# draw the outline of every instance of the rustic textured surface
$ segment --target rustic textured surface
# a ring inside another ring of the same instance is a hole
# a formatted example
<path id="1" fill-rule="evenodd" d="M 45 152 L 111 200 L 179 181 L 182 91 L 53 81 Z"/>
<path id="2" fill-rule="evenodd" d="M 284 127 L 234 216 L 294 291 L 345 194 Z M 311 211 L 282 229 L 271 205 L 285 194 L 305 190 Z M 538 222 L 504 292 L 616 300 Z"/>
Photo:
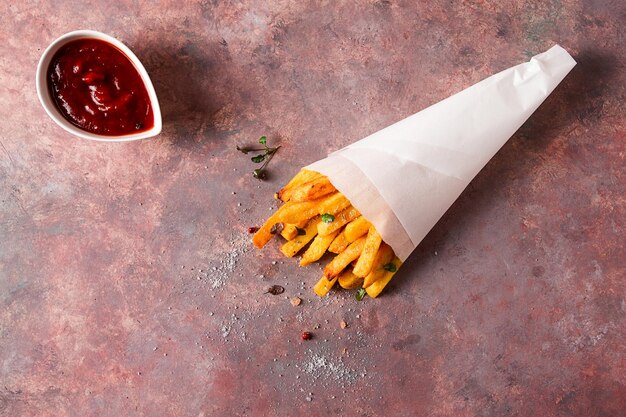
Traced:
<path id="1" fill-rule="evenodd" d="M 379 1 L 343 2 L 143 2 L 4 2 L 0 10 L 0 106 L 0 416 L 231 416 L 357 415 L 362 416 L 619 416 L 626 409 L 625 156 L 625 7 L 620 1 L 448 2 Z M 556 91 L 487 166 L 416 251 L 382 297 L 357 303 L 351 294 L 336 291 L 322 301 L 311 295 L 320 267 L 299 269 L 295 260 L 281 260 L 275 242 L 262 252 L 252 250 L 246 230 L 268 215 L 274 191 L 302 166 L 559 42 L 580 62 Z M 47 117 L 37 100 L 33 79 L 37 61 L 45 46 L 63 32 L 80 28 L 98 29 L 120 38 L 137 53 L 152 76 L 166 120 L 163 133 L 154 140 L 124 144 L 93 143 L 69 137 Z M 273 163 L 271 180 L 260 183 L 251 177 L 252 162 L 234 150 L 236 144 L 252 143 L 262 133 L 283 147 Z M 285 295 L 262 294 L 271 283 L 285 286 Z M 315 338 L 304 343 L 298 336 L 305 329 Z M 296 308 L 288 300 L 296 294 L 304 301 Z"/>

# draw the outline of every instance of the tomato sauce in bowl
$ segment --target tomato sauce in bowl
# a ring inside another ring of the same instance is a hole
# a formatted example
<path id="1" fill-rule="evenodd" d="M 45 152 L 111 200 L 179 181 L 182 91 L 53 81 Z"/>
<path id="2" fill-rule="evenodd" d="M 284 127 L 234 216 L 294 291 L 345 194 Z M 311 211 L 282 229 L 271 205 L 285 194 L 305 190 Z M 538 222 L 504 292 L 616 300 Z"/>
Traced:
<path id="1" fill-rule="evenodd" d="M 121 136 L 144 132 L 153 128 L 155 120 L 149 95 L 141 76 L 129 58 L 115 46 L 103 40 L 86 38 L 71 41 L 62 46 L 53 56 L 48 67 L 46 77 L 50 95 L 63 117 L 75 126 L 90 133 L 105 136 Z"/>

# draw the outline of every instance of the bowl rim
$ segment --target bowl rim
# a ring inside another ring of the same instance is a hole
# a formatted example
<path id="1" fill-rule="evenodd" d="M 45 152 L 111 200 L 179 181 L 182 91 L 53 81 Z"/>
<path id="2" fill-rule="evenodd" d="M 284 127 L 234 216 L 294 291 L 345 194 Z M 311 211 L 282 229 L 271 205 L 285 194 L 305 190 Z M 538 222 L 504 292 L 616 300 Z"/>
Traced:
<path id="1" fill-rule="evenodd" d="M 159 102 L 152 82 L 142 63 L 132 51 L 123 43 L 114 37 L 95 30 L 76 30 L 64 34 L 52 41 L 42 54 L 37 66 L 36 77 L 36 86 L 38 98 L 44 109 L 53 121 L 67 132 L 84 139 L 106 142 L 123 142 L 150 138 L 159 134 L 162 129 L 162 119 Z M 113 136 L 99 135 L 83 130 L 69 122 L 60 112 L 48 89 L 47 78 L 47 71 L 53 56 L 59 49 L 68 43 L 80 39 L 96 39 L 106 41 L 122 51 L 132 63 L 139 74 L 146 88 L 152 108 L 154 120 L 153 128 L 142 132 Z"/>

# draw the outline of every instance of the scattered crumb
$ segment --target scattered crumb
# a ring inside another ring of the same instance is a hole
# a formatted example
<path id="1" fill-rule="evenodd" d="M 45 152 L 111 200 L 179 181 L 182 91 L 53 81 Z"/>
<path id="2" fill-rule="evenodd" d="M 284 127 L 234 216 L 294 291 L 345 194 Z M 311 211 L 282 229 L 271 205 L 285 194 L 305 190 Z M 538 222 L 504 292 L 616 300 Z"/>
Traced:
<path id="1" fill-rule="evenodd" d="M 340 323 L 340 327 L 343 329 L 346 329 L 348 327 L 348 323 L 346 321 L 342 320 Z"/>
<path id="2" fill-rule="evenodd" d="M 301 304 L 302 300 L 301 298 L 297 297 L 292 297 L 290 301 L 292 305 L 293 306 L 297 306 Z"/>

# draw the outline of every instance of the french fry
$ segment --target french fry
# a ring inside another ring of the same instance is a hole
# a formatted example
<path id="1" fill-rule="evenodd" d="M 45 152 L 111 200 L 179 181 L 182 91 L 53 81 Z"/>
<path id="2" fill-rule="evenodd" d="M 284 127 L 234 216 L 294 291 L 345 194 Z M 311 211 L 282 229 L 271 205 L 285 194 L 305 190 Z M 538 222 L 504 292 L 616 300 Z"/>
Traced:
<path id="1" fill-rule="evenodd" d="M 294 203 L 290 202 L 285 204 L 290 204 L 289 208 L 285 210 L 280 218 L 284 222 L 290 224 L 295 224 L 309 219 L 314 217 L 318 214 L 319 208 L 319 201 L 311 201 L 307 202 Z"/>
<path id="2" fill-rule="evenodd" d="M 327 177 L 323 176 L 314 179 L 299 186 L 294 190 L 291 196 L 290 201 L 298 202 L 314 200 L 322 197 L 336 191 L 335 187 L 331 183 Z"/>
<path id="3" fill-rule="evenodd" d="M 319 235 L 315 237 L 313 241 L 309 247 L 303 255 L 300 262 L 300 266 L 305 266 L 318 260 L 323 256 L 329 246 L 335 238 L 340 231 L 335 231 L 329 235 L 323 236 Z"/>
<path id="4" fill-rule="evenodd" d="M 286 203 L 278 209 L 275 213 L 270 216 L 262 226 L 255 234 L 252 239 L 253 244 L 260 249 L 264 247 L 269 241 L 273 235 L 271 232 L 272 227 L 277 223 L 281 222 L 281 219 L 284 213 L 290 210 L 292 203 Z"/>
<path id="5" fill-rule="evenodd" d="M 382 239 L 372 224 L 369 229 L 363 249 L 353 270 L 354 274 L 361 277 L 365 277 L 370 271 L 379 248 L 382 242 Z M 318 227 L 318 234 L 319 232 L 319 225 Z"/>
<path id="6" fill-rule="evenodd" d="M 397 271 L 400 267 L 402 263 L 399 258 L 395 257 L 392 262 L 395 266 L 395 271 L 385 271 L 382 277 L 372 284 L 365 288 L 367 293 L 371 298 L 375 298 L 382 292 L 385 287 L 393 277 Z"/>
<path id="7" fill-rule="evenodd" d="M 334 215 L 345 209 L 351 205 L 350 201 L 341 193 L 338 192 L 327 197 L 323 200 L 319 207 L 318 214 L 330 214 Z"/>
<path id="8" fill-rule="evenodd" d="M 361 287 L 363 283 L 363 278 L 356 276 L 350 269 L 346 269 L 338 275 L 338 281 L 340 286 L 345 289 L 355 289 Z"/>
<path id="9" fill-rule="evenodd" d="M 298 234 L 298 230 L 302 230 L 305 226 L 307 224 L 308 220 L 304 220 L 296 224 L 285 224 L 283 229 L 281 233 L 281 236 L 287 240 L 293 240 Z"/>
<path id="10" fill-rule="evenodd" d="M 324 269 L 324 274 L 327 278 L 331 279 L 337 276 L 341 271 L 345 269 L 348 264 L 359 257 L 365 243 L 366 237 L 362 237 L 349 245 L 346 249 L 335 257 Z"/>
<path id="11" fill-rule="evenodd" d="M 367 288 L 375 282 L 382 278 L 386 271 L 383 266 L 392 261 L 394 255 L 393 251 L 391 247 L 385 243 L 382 243 L 377 253 L 371 270 L 364 280 L 363 284 L 363 288 Z"/>
<path id="12" fill-rule="evenodd" d="M 285 204 L 290 206 L 284 210 L 280 217 L 280 220 L 289 224 L 295 224 L 311 218 L 320 213 L 329 213 L 333 214 L 332 209 L 337 207 L 337 203 L 341 202 L 342 199 L 335 197 L 338 193 L 331 195 L 322 197 L 316 200 L 301 202 L 289 202 Z M 332 211 L 323 211 L 328 209 Z"/>
<path id="13" fill-rule="evenodd" d="M 290 224 L 286 224 L 288 225 L 285 225 L 281 233 L 282 237 L 289 241 L 294 239 L 298 234 L 298 228 L 296 225 Z"/>
<path id="14" fill-rule="evenodd" d="M 336 277 L 331 280 L 329 280 L 324 276 L 322 276 L 322 277 L 316 284 L 313 288 L 314 292 L 319 296 L 324 297 L 336 283 L 338 278 Z"/>
<path id="15" fill-rule="evenodd" d="M 371 223 L 366 220 L 364 216 L 360 216 L 347 224 L 344 233 L 345 233 L 345 237 L 348 242 L 352 242 L 367 233 L 368 233 Z"/>
<path id="16" fill-rule="evenodd" d="M 345 236 L 345 229 L 339 233 L 330 245 L 327 251 L 338 254 L 342 252 L 346 249 L 350 242 L 348 242 Z"/>
<path id="17" fill-rule="evenodd" d="M 313 171 L 302 169 L 279 191 L 276 194 L 277 198 L 285 202 L 289 201 L 294 190 L 299 186 L 314 179 L 322 176 L 321 174 Z"/>
<path id="18" fill-rule="evenodd" d="M 350 202 L 342 193 L 337 190 L 328 178 L 320 173 L 303 169 L 290 180 L 274 197 L 285 203 L 281 208 L 271 215 L 253 237 L 253 244 L 260 249 L 280 230 L 280 235 L 287 240 L 280 249 L 285 256 L 292 257 L 310 243 L 299 263 L 303 266 L 319 261 L 326 251 L 338 254 L 324 267 L 324 275 L 314 286 L 314 292 L 321 297 L 325 296 L 337 282 L 345 289 L 364 288 L 371 298 L 378 297 L 402 263 L 395 255 L 392 248 L 384 242 L 374 227 Z"/>
<path id="19" fill-rule="evenodd" d="M 354 207 L 350 206 L 349 207 L 336 214 L 331 222 L 328 223 L 322 222 L 318 225 L 318 235 L 324 236 L 332 233 L 335 231 L 340 229 L 349 222 L 358 217 L 361 214 Z"/>
<path id="20" fill-rule="evenodd" d="M 315 237 L 317 233 L 317 226 L 321 219 L 317 217 L 310 220 L 307 224 L 304 229 L 306 234 L 300 235 L 284 244 L 280 249 L 283 254 L 288 257 L 292 257 L 296 255 L 303 247 Z"/>

